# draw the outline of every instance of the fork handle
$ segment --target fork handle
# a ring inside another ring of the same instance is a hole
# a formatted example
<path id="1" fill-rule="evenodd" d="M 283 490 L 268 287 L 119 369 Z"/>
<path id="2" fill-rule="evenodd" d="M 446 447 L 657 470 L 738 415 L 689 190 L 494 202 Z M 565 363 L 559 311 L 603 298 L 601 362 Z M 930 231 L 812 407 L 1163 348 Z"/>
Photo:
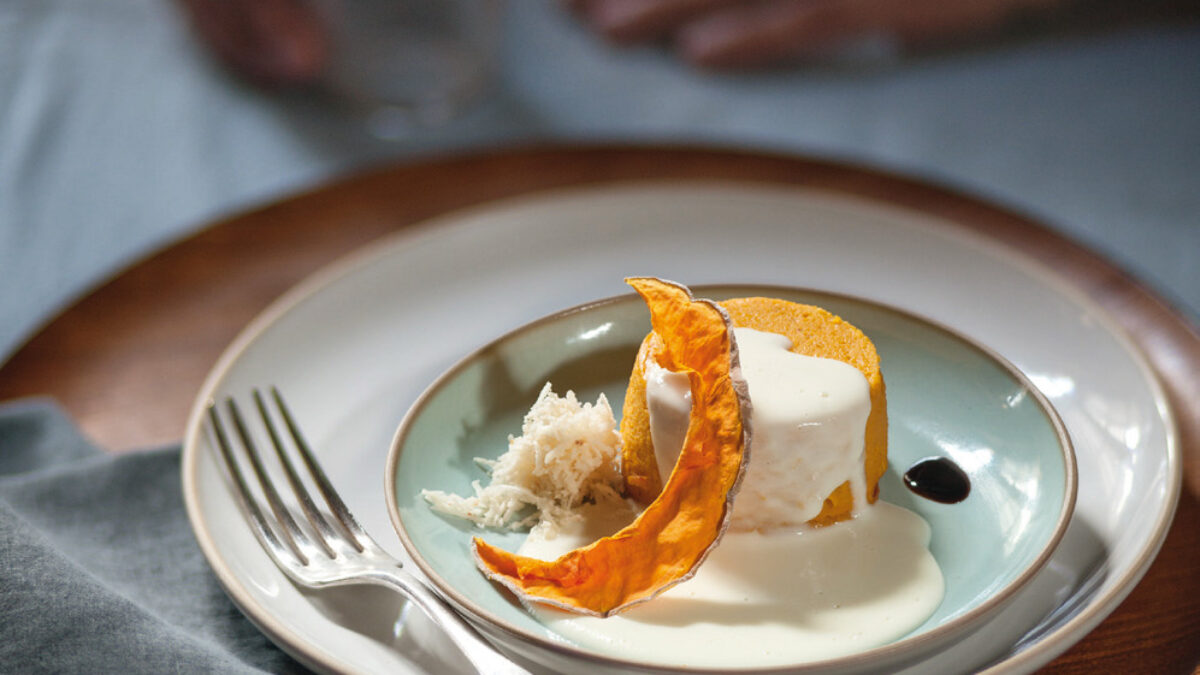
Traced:
<path id="1" fill-rule="evenodd" d="M 448 637 L 459 649 L 478 672 L 484 675 L 530 675 L 529 671 L 519 666 L 494 648 L 481 634 L 421 581 L 399 567 L 372 570 L 367 578 L 378 584 L 392 588 L 415 604 L 437 625 L 445 631 Z"/>

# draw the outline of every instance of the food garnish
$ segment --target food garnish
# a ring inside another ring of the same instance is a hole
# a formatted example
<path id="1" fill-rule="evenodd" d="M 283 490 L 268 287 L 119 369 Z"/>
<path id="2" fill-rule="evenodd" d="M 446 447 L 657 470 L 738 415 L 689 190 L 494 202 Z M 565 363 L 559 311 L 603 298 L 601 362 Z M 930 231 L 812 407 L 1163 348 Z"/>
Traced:
<path id="1" fill-rule="evenodd" d="M 694 299 L 685 287 L 658 279 L 642 277 L 626 279 L 648 304 L 654 333 L 663 345 L 656 357 L 663 367 L 688 374 L 694 399 L 683 448 L 668 481 L 632 524 L 617 532 L 549 562 L 510 553 L 474 538 L 473 549 L 477 564 L 488 577 L 508 588 L 524 601 L 547 604 L 584 614 L 606 617 L 648 600 L 692 576 L 725 531 L 734 498 L 749 456 L 749 399 L 744 380 L 740 379 L 737 350 L 728 313 L 712 301 Z"/>
<path id="2" fill-rule="evenodd" d="M 465 497 L 436 490 L 423 490 L 422 495 L 434 510 L 447 515 L 468 519 L 482 527 L 517 529 L 537 526 L 543 533 L 556 531 L 563 523 L 579 517 L 575 510 L 585 503 L 620 501 L 623 483 L 619 468 L 620 436 L 616 433 L 612 410 L 604 393 L 593 403 L 580 403 L 572 390 L 561 397 L 554 393 L 551 383 L 547 382 L 524 419 L 520 436 L 509 436 L 508 450 L 497 460 L 475 460 L 490 471 L 492 481 L 485 487 L 478 481 L 472 481 L 473 495 Z"/>

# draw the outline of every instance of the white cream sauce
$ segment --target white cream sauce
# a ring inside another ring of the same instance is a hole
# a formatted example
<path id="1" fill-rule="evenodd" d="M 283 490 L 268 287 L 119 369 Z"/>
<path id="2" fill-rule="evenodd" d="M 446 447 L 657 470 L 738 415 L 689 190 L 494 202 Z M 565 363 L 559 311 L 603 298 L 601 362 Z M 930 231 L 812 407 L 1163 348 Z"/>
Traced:
<path id="1" fill-rule="evenodd" d="M 661 480 L 665 485 L 681 451 L 689 422 L 692 400 L 689 378 L 685 373 L 673 372 L 662 367 L 651 358 L 647 358 L 643 368 L 646 385 L 646 402 L 650 420 L 651 439 Z"/>
<path id="2" fill-rule="evenodd" d="M 747 382 L 751 404 L 750 426 L 752 431 L 750 461 L 734 506 L 731 528 L 737 530 L 795 528 L 817 516 L 830 492 L 849 481 L 856 510 L 867 504 L 863 467 L 865 426 L 871 408 L 868 382 L 859 370 L 841 361 L 790 353 L 791 341 L 781 335 L 744 328 L 735 328 L 743 379 Z M 678 456 L 686 430 L 691 402 L 688 380 L 684 374 L 670 372 L 651 362 L 646 364 L 647 402 L 656 457 L 664 483 Z"/>
<path id="3" fill-rule="evenodd" d="M 852 654 L 896 640 L 920 625 L 935 611 L 943 596 L 943 580 L 939 567 L 927 548 L 931 531 L 923 519 L 907 510 L 881 501 L 852 519 L 829 527 L 791 532 L 728 532 L 693 577 L 652 600 L 605 620 L 538 606 L 533 611 L 554 631 L 573 641 L 622 658 L 680 667 L 767 667 L 821 660 Z M 624 519 L 608 514 L 599 519 L 585 518 L 574 529 L 547 541 L 531 535 L 519 553 L 549 560 L 619 528 Z M 596 523 L 606 518 L 610 531 Z"/>

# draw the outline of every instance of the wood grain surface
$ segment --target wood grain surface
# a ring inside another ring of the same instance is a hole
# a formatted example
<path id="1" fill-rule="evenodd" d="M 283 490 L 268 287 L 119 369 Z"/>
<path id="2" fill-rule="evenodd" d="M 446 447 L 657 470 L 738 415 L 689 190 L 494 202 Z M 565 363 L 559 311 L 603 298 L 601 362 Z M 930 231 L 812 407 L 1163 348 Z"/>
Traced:
<path id="1" fill-rule="evenodd" d="M 1127 600 L 1089 636 L 1043 670 L 1049 673 L 1200 673 L 1200 377 L 1200 334 L 1169 306 L 1113 264 L 1018 213 L 929 184 L 861 168 L 793 157 L 703 148 L 601 146 L 523 148 L 377 168 L 323 188 L 215 224 L 129 268 L 63 312 L 0 367 L 0 400 L 44 394 L 58 400 L 94 441 L 115 452 L 179 442 L 193 397 L 221 352 L 253 317 L 292 285 L 325 264 L 381 236 L 450 210 L 534 191 L 646 179 L 719 179 L 817 187 L 898 205 L 946 219 L 989 236 L 1051 265 L 1117 318 L 1160 374 L 1177 417 L 1188 479 L 1171 531 L 1156 562 Z"/>

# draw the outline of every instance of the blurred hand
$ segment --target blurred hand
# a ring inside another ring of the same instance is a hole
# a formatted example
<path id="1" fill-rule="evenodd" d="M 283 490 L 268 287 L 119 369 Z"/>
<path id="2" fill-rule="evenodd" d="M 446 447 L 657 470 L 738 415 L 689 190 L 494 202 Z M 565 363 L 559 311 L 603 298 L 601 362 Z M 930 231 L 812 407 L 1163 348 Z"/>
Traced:
<path id="1" fill-rule="evenodd" d="M 319 16 L 306 0 L 180 0 L 188 14 L 194 29 L 220 60 L 237 73 L 259 84 L 274 86 L 309 83 L 317 78 L 328 56 L 328 38 Z"/>
<path id="2" fill-rule="evenodd" d="M 589 25 L 618 44 L 669 41 L 684 59 L 696 65 L 718 68 L 767 66 L 824 57 L 847 45 L 866 40 L 881 40 L 917 48 L 962 39 L 998 27 L 1021 13 L 1047 12 L 1066 0 L 566 0 Z M 199 36 L 225 65 L 253 82 L 274 86 L 309 83 L 318 77 L 328 57 L 329 39 L 320 18 L 308 0 L 180 0 Z"/>
<path id="3" fill-rule="evenodd" d="M 966 38 L 999 27 L 1019 14 L 1048 11 L 1064 0 L 568 0 L 587 23 L 601 33 L 619 44 L 669 40 L 684 59 L 697 65 L 718 68 L 765 66 L 817 58 L 859 41 L 882 39 L 910 47 L 925 47 Z"/>

